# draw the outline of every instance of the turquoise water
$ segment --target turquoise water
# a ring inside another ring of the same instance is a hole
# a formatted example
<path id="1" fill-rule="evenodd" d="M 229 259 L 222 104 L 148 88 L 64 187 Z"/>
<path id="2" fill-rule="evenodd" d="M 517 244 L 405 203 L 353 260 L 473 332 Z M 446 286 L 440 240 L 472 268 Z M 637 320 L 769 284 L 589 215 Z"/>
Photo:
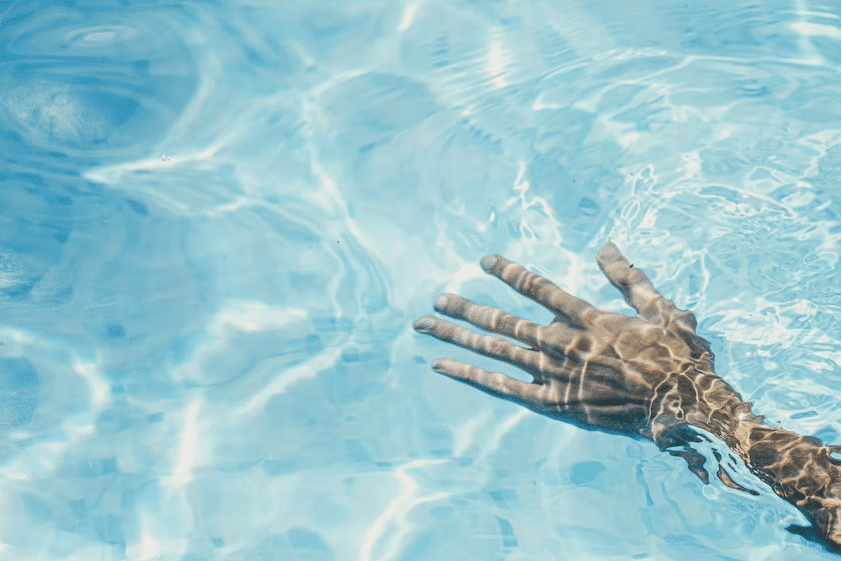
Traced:
<path id="1" fill-rule="evenodd" d="M 0 560 L 421 560 L 830 559 L 819 546 L 785 530 L 805 517 L 761 486 L 757 497 L 698 480 L 679 459 L 640 442 L 558 423 L 434 374 L 427 363 L 438 356 L 468 356 L 411 330 L 441 291 L 453 291 L 541 321 L 548 315 L 494 282 L 477 265 L 482 254 L 500 253 L 526 264 L 606 310 L 627 309 L 593 263 L 599 247 L 610 238 L 680 307 L 693 309 L 717 356 L 717 371 L 773 423 L 838 444 L 840 440 L 840 10 L 837 2 L 462 1 L 237 2 L 0 2 L 0 553 Z"/>

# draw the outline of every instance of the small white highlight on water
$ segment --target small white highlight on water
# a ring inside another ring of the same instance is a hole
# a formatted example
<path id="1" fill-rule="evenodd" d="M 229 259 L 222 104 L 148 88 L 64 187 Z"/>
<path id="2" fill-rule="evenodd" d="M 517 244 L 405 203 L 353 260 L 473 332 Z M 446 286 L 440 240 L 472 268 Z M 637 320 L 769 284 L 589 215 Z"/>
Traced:
<path id="1" fill-rule="evenodd" d="M 184 417 L 184 425 L 182 429 L 181 438 L 177 459 L 172 474 L 172 483 L 178 485 L 184 485 L 193 480 L 192 471 L 196 463 L 196 444 L 199 437 L 198 432 L 198 417 L 200 409 L 200 402 L 194 402 L 187 406 Z"/>
<path id="2" fill-rule="evenodd" d="M 508 57 L 506 51 L 501 42 L 499 36 L 499 32 L 494 32 L 491 39 L 487 59 L 486 70 L 492 78 L 492 82 L 496 88 L 502 88 L 508 85 L 504 75 L 508 61 Z"/>
<path id="3" fill-rule="evenodd" d="M 837 27 L 821 24 L 802 22 L 796 22 L 791 24 L 790 23 L 790 28 L 795 32 L 801 35 L 810 36 L 822 36 L 835 41 L 840 41 L 840 29 Z"/>
<path id="4" fill-rule="evenodd" d="M 684 165 L 675 171 L 683 172 L 685 179 L 690 179 L 699 175 L 701 171 L 701 158 L 698 152 L 692 152 L 682 155 L 682 160 L 684 161 Z"/>
<path id="5" fill-rule="evenodd" d="M 407 6 L 404 10 L 398 29 L 397 27 L 398 32 L 402 32 L 406 30 L 411 26 L 414 19 L 416 13 L 421 3 L 412 3 Z"/>

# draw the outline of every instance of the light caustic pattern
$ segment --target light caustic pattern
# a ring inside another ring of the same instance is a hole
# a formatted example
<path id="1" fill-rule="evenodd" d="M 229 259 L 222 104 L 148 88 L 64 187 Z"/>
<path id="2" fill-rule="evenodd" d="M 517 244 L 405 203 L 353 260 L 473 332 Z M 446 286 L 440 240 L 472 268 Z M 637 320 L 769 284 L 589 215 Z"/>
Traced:
<path id="1" fill-rule="evenodd" d="M 427 364 L 442 352 L 410 329 L 439 293 L 454 292 L 544 322 L 540 309 L 488 284 L 478 257 L 497 253 L 524 264 L 606 311 L 623 310 L 591 259 L 612 238 L 680 308 L 693 310 L 717 355 L 717 370 L 766 418 L 796 432 L 839 442 L 839 255 L 838 6 L 718 2 L 669 6 L 644 3 L 306 2 L 280 4 L 254 0 L 204 5 L 153 3 L 117 9 L 86 1 L 47 9 L 31 1 L 3 6 L 5 67 L 0 68 L 0 159 L 0 560 L 288 559 L 383 561 L 403 559 L 538 559 L 557 551 L 576 559 L 681 558 L 819 559 L 827 554 L 784 528 L 805 519 L 768 491 L 751 499 L 719 484 L 700 486 L 681 464 L 650 445 L 552 422 L 509 404 L 486 399 L 429 372 Z"/>

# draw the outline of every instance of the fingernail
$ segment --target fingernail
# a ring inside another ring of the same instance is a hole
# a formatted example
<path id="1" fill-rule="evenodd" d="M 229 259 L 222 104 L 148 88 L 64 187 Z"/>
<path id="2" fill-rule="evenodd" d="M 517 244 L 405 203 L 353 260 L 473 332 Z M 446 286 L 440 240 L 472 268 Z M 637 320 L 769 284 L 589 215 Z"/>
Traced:
<path id="1" fill-rule="evenodd" d="M 449 359 L 435 359 L 431 364 L 431 368 L 438 373 L 442 373 L 446 369 Z"/>
<path id="2" fill-rule="evenodd" d="M 446 294 L 441 294 L 443 295 L 438 296 L 434 303 L 434 309 L 440 312 L 447 307 L 448 298 Z"/>
<path id="3" fill-rule="evenodd" d="M 434 320 L 429 315 L 424 317 L 420 318 L 413 323 L 413 328 L 418 331 L 424 331 L 428 330 L 432 328 L 434 324 Z"/>
<path id="4" fill-rule="evenodd" d="M 491 270 L 496 264 L 498 260 L 497 256 L 493 255 L 489 255 L 482 258 L 481 263 L 480 261 L 481 266 L 485 272 L 490 272 Z"/>

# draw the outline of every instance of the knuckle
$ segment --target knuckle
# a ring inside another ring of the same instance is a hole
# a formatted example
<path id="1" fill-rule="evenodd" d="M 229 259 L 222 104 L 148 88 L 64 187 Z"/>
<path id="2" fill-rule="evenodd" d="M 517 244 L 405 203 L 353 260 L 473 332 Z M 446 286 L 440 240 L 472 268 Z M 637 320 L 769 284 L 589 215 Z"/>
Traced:
<path id="1" fill-rule="evenodd" d="M 500 339 L 489 337 L 486 341 L 485 349 L 491 354 L 495 356 L 503 356 L 506 352 L 506 343 Z"/>

